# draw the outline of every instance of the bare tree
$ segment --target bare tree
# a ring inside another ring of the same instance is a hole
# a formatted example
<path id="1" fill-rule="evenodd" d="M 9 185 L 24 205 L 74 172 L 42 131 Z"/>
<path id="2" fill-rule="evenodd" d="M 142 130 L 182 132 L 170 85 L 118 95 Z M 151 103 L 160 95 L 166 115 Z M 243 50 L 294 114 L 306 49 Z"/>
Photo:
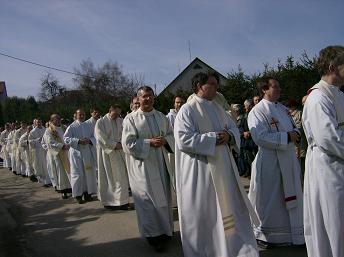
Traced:
<path id="1" fill-rule="evenodd" d="M 109 61 L 100 67 L 96 68 L 91 59 L 87 59 L 82 62 L 79 69 L 75 69 L 75 73 L 82 75 L 74 77 L 74 82 L 77 89 L 82 90 L 90 94 L 101 97 L 107 96 L 111 96 L 115 98 L 120 98 L 129 99 L 133 95 L 137 88 L 139 86 L 143 83 L 144 77 L 142 74 L 127 75 L 122 71 L 122 67 L 116 62 Z"/>
<path id="2" fill-rule="evenodd" d="M 38 96 L 41 101 L 48 101 L 58 96 L 62 96 L 66 90 L 66 88 L 60 84 L 60 83 L 57 79 L 52 73 L 48 72 L 47 72 L 42 76 L 41 81 L 41 87 L 40 92 Z"/>
<path id="3" fill-rule="evenodd" d="M 138 87 L 144 86 L 145 84 L 145 75 L 142 73 L 135 73 L 128 75 L 130 82 Z"/>

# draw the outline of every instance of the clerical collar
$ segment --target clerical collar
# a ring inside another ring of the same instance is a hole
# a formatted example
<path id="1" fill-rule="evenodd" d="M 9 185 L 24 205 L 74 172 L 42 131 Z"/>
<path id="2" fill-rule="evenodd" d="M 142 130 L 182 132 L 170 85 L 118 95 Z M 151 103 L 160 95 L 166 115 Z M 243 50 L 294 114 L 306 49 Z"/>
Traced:
<path id="1" fill-rule="evenodd" d="M 176 113 L 178 112 L 174 109 L 170 109 L 170 113 L 178 114 Z"/>
<path id="2" fill-rule="evenodd" d="M 275 105 L 279 103 L 277 101 L 275 102 L 270 101 L 265 99 L 264 97 L 262 100 L 263 101 L 267 104 L 271 105 Z"/>
<path id="3" fill-rule="evenodd" d="M 146 116 L 150 116 L 154 114 L 155 109 L 153 107 L 153 110 L 149 112 L 145 112 L 141 110 L 143 109 L 139 108 L 137 111 L 137 112 Z"/>
<path id="4" fill-rule="evenodd" d="M 195 96 L 195 97 L 197 100 L 198 101 L 201 103 L 204 103 L 210 105 L 214 102 L 212 100 L 208 100 L 204 98 L 200 97 L 196 95 Z"/>
<path id="5" fill-rule="evenodd" d="M 319 82 L 326 84 L 328 87 L 338 89 L 336 90 L 340 91 L 340 87 L 332 84 L 330 84 L 323 80 L 322 80 Z"/>

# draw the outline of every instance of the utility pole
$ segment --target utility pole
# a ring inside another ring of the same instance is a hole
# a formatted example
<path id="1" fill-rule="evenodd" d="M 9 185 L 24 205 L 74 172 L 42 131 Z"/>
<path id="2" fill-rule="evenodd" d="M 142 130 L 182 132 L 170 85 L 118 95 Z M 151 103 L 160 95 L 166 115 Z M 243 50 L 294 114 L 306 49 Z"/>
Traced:
<path id="1" fill-rule="evenodd" d="M 189 56 L 189 61 L 191 64 L 191 44 L 190 40 L 188 40 L 188 44 Z"/>

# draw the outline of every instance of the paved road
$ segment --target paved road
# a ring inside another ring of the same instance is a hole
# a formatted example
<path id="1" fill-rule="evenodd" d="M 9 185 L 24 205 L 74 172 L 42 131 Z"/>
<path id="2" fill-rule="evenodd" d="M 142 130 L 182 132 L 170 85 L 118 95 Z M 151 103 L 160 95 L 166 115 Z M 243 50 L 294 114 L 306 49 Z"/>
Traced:
<path id="1" fill-rule="evenodd" d="M 167 251 L 161 254 L 155 253 L 139 235 L 138 230 L 135 211 L 120 211 L 112 212 L 104 209 L 98 200 L 81 205 L 77 204 L 72 199 L 62 200 L 59 195 L 51 188 L 44 188 L 40 184 L 31 182 L 27 179 L 14 175 L 6 169 L 0 169 L 0 199 L 8 204 L 10 212 L 19 225 L 15 230 L 9 231 L 5 234 L 0 232 L 0 256 L 11 257 L 100 257 L 153 257 L 157 256 L 172 257 L 183 257 L 178 226 L 178 221 L 174 222 L 176 234 Z M 259 256 L 266 257 L 290 257 L 307 257 L 305 248 L 285 247 L 273 250 L 261 251 Z"/>

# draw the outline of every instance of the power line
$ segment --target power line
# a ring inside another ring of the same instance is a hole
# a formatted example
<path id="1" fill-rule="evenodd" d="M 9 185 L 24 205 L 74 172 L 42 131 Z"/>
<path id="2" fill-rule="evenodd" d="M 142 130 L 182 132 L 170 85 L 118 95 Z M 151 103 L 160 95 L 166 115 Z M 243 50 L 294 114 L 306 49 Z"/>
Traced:
<path id="1" fill-rule="evenodd" d="M 84 77 L 91 78 L 95 79 L 96 78 L 91 76 L 85 75 L 84 75 L 72 72 L 60 69 L 45 65 L 34 62 L 27 60 L 16 57 L 0 52 L 0 55 L 10 58 L 27 63 L 38 66 L 61 72 Z"/>

